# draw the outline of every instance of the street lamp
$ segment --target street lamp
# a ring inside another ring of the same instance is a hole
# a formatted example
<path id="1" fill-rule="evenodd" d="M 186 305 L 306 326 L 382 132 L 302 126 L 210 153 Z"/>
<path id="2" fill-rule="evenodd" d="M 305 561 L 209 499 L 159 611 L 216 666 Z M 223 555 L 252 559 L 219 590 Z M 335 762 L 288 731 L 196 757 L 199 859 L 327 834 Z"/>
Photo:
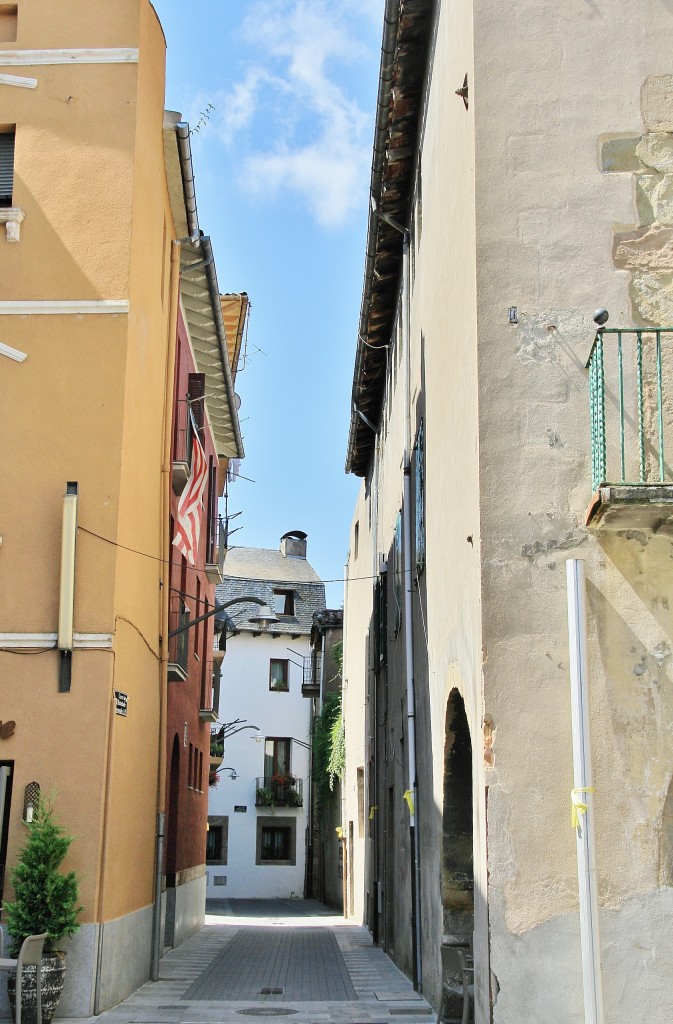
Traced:
<path id="1" fill-rule="evenodd" d="M 247 603 L 252 603 L 259 606 L 259 611 L 256 616 L 250 617 L 249 621 L 259 624 L 261 629 L 265 630 L 270 625 L 279 621 L 276 615 L 271 610 L 264 600 L 254 596 L 241 596 L 216 606 L 212 609 L 183 625 L 169 632 L 169 639 L 191 628 L 204 620 L 217 615 L 234 604 Z"/>

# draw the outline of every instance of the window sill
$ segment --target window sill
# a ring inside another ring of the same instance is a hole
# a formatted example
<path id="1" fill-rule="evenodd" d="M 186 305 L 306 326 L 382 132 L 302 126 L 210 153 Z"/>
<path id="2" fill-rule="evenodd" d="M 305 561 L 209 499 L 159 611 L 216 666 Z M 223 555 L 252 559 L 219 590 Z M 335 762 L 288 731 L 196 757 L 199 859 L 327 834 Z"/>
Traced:
<path id="1" fill-rule="evenodd" d="M 25 213 L 20 207 L 4 207 L 0 209 L 0 224 L 5 223 L 7 242 L 19 242 L 20 238 L 20 226 L 25 218 Z"/>

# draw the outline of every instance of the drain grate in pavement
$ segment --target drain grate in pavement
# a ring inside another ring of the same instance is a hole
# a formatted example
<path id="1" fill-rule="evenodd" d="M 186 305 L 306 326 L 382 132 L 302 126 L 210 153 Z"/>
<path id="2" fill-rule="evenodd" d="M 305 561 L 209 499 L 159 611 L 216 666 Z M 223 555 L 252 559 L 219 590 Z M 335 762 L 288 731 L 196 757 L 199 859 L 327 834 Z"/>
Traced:
<path id="1" fill-rule="evenodd" d="M 259 994 L 266 995 L 275 994 L 280 995 L 284 994 L 284 987 L 263 987 L 259 990 Z"/>
<path id="2" fill-rule="evenodd" d="M 263 1017 L 281 1015 L 290 1015 L 297 1014 L 299 1011 L 295 1009 L 268 1006 L 270 1007 L 256 1007 L 237 1010 L 235 1012 L 242 1015 Z"/>
<path id="3" fill-rule="evenodd" d="M 395 1008 L 389 1008 L 389 1013 L 394 1016 L 405 1015 L 426 1015 L 433 1012 L 431 1008 L 419 1008 L 397 1007 Z"/>

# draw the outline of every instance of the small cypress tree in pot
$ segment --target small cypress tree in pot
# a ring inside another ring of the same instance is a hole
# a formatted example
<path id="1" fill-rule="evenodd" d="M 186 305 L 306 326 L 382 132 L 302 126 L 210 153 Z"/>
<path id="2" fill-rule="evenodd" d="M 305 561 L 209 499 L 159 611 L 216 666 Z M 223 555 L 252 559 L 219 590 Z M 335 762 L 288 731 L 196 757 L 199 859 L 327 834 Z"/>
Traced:
<path id="1" fill-rule="evenodd" d="M 79 927 L 78 916 L 83 909 L 79 904 L 79 882 L 75 872 L 61 873 L 59 869 L 73 840 L 55 820 L 52 799 L 40 798 L 33 819 L 28 825 L 28 835 L 18 861 L 9 874 L 15 897 L 13 901 L 4 903 L 4 920 L 12 939 L 11 954 L 16 957 L 24 939 L 30 935 L 47 933 L 41 970 L 42 1008 L 43 1024 L 49 1024 L 61 994 L 65 971 L 65 955 L 57 946 L 62 939 L 75 933 Z M 36 987 L 35 968 L 28 967 L 23 970 L 22 1019 L 25 1024 L 36 1024 Z M 15 1012 L 15 976 L 8 975 L 8 991 L 11 1008 Z"/>

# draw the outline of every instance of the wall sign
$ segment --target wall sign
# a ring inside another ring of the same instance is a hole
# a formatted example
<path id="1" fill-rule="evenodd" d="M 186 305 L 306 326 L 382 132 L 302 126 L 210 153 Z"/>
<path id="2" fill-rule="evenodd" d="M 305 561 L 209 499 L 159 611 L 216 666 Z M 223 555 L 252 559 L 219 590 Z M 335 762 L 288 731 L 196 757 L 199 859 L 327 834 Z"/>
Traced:
<path id="1" fill-rule="evenodd" d="M 234 808 L 234 812 L 237 813 L 246 813 L 247 811 L 247 806 L 243 805 L 235 805 Z"/>
<path id="2" fill-rule="evenodd" d="M 16 725 L 15 721 L 10 721 L 4 722 L 0 721 L 0 739 L 8 739 L 14 734 Z"/>
<path id="3" fill-rule="evenodd" d="M 120 716 L 127 717 L 128 694 L 127 694 L 117 690 L 114 691 L 115 703 L 115 713 Z"/>

